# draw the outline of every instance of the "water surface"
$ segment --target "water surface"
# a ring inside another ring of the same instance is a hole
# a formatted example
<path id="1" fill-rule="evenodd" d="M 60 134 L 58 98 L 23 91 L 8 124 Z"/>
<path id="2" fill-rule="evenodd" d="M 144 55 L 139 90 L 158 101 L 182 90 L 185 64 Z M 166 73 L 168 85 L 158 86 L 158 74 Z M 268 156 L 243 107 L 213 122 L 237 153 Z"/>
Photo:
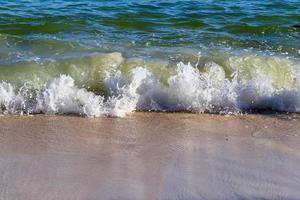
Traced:
<path id="1" fill-rule="evenodd" d="M 102 98 L 105 103 L 108 98 L 122 99 L 125 93 L 107 83 L 106 79 L 118 79 L 118 84 L 128 88 L 132 83 L 138 67 L 143 68 L 164 86 L 157 86 L 172 88 L 172 76 L 179 76 L 182 67 L 178 67 L 178 63 L 183 62 L 185 66 L 196 68 L 196 78 L 202 80 L 201 76 L 213 76 L 213 90 L 219 90 L 218 94 L 207 94 L 208 80 L 202 85 L 194 81 L 188 85 L 187 81 L 179 82 L 176 93 L 185 93 L 179 88 L 190 88 L 190 84 L 197 87 L 189 93 L 199 93 L 187 99 L 180 97 L 176 99 L 173 95 L 148 83 L 139 82 L 136 89 L 141 88 L 142 83 L 155 92 L 146 96 L 138 91 L 130 95 L 135 101 L 128 100 L 133 106 L 120 112 L 125 113 L 135 110 L 159 110 L 168 111 L 177 110 L 203 112 L 235 112 L 252 109 L 266 109 L 299 112 L 298 86 L 300 43 L 300 29 L 293 26 L 300 23 L 300 2 L 296 0 L 236 1 L 229 0 L 217 1 L 208 0 L 200 1 L 152 1 L 148 0 L 106 1 L 67 1 L 57 0 L 49 2 L 39 1 L 14 1 L 1 1 L 0 10 L 0 79 L 11 86 L 1 85 L 5 99 L 0 100 L 4 110 L 10 112 L 29 112 L 74 113 L 92 115 L 113 114 L 120 113 L 106 110 L 118 110 L 113 102 L 108 106 L 100 106 L 101 112 L 91 113 L 84 110 L 81 105 L 90 107 L 86 101 L 80 100 L 79 105 L 65 107 L 57 104 L 63 100 L 45 100 L 42 94 L 42 107 L 37 105 L 39 94 L 48 89 L 47 82 L 57 83 L 56 79 L 63 81 L 61 75 L 67 75 L 77 88 L 82 88 L 97 95 L 97 99 Z M 222 80 L 231 82 L 225 88 L 233 88 L 234 91 L 226 92 Z M 241 94 L 241 90 L 256 94 L 245 97 Z M 291 94 L 292 102 L 284 99 L 286 93 Z M 183 76 L 192 77 L 191 70 L 186 70 Z M 221 106 L 217 96 L 223 96 L 221 102 L 230 101 Z M 19 96 L 21 100 L 15 103 L 11 96 Z M 122 78 L 116 78 L 118 70 L 122 73 Z M 61 86 L 56 87 L 61 91 L 67 90 Z M 53 96 L 58 96 L 57 91 L 53 91 Z M 235 93 L 230 98 L 227 93 Z M 184 98 L 191 95 L 183 94 Z M 148 98 L 144 101 L 139 97 Z M 242 89 L 235 86 L 240 84 Z M 266 84 L 265 88 L 259 87 Z"/>

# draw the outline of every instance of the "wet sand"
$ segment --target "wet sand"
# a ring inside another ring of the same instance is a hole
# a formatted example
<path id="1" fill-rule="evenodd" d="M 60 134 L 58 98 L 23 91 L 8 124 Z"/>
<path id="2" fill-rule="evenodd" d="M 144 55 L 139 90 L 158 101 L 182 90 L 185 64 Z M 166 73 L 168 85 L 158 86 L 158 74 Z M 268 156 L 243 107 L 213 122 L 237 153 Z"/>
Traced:
<path id="1" fill-rule="evenodd" d="M 67 116 L 0 116 L 0 199 L 17 199 L 62 200 L 126 199 L 130 200 L 153 199 L 182 199 L 186 200 L 203 199 L 282 199 L 295 200 L 300 198 L 300 120 L 298 115 L 258 115 L 228 116 L 201 114 L 187 114 L 138 113 L 122 118 L 87 118 Z"/>

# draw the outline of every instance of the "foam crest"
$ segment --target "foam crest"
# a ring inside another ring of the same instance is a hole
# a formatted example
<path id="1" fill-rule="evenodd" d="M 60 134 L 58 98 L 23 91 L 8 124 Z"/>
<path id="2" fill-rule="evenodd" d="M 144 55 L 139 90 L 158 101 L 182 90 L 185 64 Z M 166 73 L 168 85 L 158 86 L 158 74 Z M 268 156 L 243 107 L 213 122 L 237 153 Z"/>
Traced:
<path id="1" fill-rule="evenodd" d="M 60 113 L 75 114 L 85 115 L 92 116 L 99 116 L 105 113 L 105 110 L 102 109 L 103 97 L 95 95 L 94 93 L 90 92 L 83 88 L 79 88 L 74 84 L 74 80 L 69 76 L 62 75 L 60 77 L 48 82 L 45 86 L 44 89 L 39 92 L 36 98 L 37 100 L 36 112 L 40 112 L 50 114 Z"/>
<path id="2" fill-rule="evenodd" d="M 296 112 L 300 112 L 300 104 L 299 81 L 297 73 L 290 76 L 295 77 L 296 84 L 289 88 L 279 87 L 275 84 L 278 78 L 259 70 L 259 68 L 252 72 L 251 79 L 244 79 L 240 82 L 240 76 L 246 76 L 238 71 L 233 72 L 229 78 L 223 67 L 213 62 L 209 62 L 205 64 L 205 70 L 200 70 L 190 64 L 179 63 L 176 67 L 175 73 L 167 78 L 166 83 L 162 83 L 160 77 L 158 77 L 148 69 L 144 67 L 137 67 L 130 69 L 128 73 L 122 73 L 117 69 L 107 72 L 103 81 L 104 86 L 107 92 L 103 95 L 97 95 L 83 87 L 79 87 L 71 76 L 67 75 L 61 75 L 50 80 L 40 88 L 32 88 L 32 86 L 25 84 L 21 87 L 17 87 L 9 83 L 4 82 L 0 83 L 0 101 L 2 113 L 21 113 L 72 114 L 91 116 L 124 116 L 129 113 L 135 111 L 162 111 L 166 112 L 177 111 L 223 113 L 237 113 L 243 111 L 261 109 L 267 109 L 281 111 Z"/>

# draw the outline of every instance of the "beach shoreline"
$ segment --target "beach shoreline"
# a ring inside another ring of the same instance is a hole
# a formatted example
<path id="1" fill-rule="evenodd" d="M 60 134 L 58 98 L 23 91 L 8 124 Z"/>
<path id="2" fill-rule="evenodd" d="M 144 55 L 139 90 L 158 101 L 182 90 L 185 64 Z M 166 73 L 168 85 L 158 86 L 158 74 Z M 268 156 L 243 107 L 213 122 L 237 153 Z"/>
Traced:
<path id="1" fill-rule="evenodd" d="M 0 157 L 0 199 L 159 199 L 297 199 L 300 195 L 300 173 L 299 169 L 300 159 L 300 137 L 299 133 L 300 125 L 298 115 L 289 114 L 267 115 L 224 115 L 202 114 L 172 113 L 151 113 L 137 112 L 122 118 L 111 118 L 107 117 L 93 118 L 70 116 L 49 116 L 45 115 L 19 116 L 6 115 L 0 117 L 0 142 L 1 146 Z"/>
<path id="2" fill-rule="evenodd" d="M 300 200 L 300 14 L 300 3 L 295 0 L 235 1 L 231 0 L 217 1 L 149 1 L 143 0 L 117 1 L 70 0 L 40 1 L 11 1 L 1 1 L 0 11 L 0 200 L 195 200 Z"/>

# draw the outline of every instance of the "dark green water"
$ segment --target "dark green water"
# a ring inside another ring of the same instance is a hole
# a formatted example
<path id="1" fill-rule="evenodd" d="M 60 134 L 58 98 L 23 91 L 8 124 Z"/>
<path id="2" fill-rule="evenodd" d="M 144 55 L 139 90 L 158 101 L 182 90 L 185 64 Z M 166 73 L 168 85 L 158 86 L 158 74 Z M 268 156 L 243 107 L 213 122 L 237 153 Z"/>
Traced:
<path id="1" fill-rule="evenodd" d="M 210 0 L 198 1 L 152 1 L 148 0 L 108 1 L 67 1 L 57 0 L 49 2 L 39 1 L 1 1 L 0 10 L 0 58 L 1 63 L 21 61 L 35 57 L 44 58 L 60 55 L 57 57 L 70 56 L 76 52 L 105 51 L 121 51 L 144 54 L 147 49 L 156 48 L 171 49 L 178 52 L 178 48 L 192 48 L 198 50 L 205 48 L 217 48 L 224 47 L 236 49 L 254 49 L 264 51 L 268 50 L 273 52 L 290 53 L 294 55 L 299 55 L 300 41 L 300 29 L 292 26 L 300 23 L 300 2 L 296 0 L 249 0 L 235 1 L 231 0 L 215 1 Z"/>
<path id="2" fill-rule="evenodd" d="M 244 0 L 240 1 L 226 0 L 214 1 L 210 0 L 196 1 L 152 1 L 148 0 L 106 1 L 70 1 L 57 0 L 44 2 L 36 0 L 28 1 L 1 1 L 0 8 L 0 80 L 4 82 L 0 88 L 2 96 L 0 100 L 3 110 L 11 112 L 37 112 L 94 114 L 85 110 L 85 106 L 92 110 L 91 105 L 104 103 L 97 115 L 107 114 L 120 115 L 109 110 L 126 107 L 125 113 L 135 110 L 142 110 L 210 112 L 237 112 L 252 109 L 267 109 L 296 112 L 300 111 L 299 79 L 300 69 L 299 65 L 300 53 L 300 28 L 296 28 L 300 21 L 300 0 Z M 82 91 L 86 92 L 83 99 L 77 95 Z M 64 101 L 74 102 L 66 108 Z M 71 98 L 64 97 L 67 89 Z M 94 97 L 98 100 L 90 102 Z"/>

